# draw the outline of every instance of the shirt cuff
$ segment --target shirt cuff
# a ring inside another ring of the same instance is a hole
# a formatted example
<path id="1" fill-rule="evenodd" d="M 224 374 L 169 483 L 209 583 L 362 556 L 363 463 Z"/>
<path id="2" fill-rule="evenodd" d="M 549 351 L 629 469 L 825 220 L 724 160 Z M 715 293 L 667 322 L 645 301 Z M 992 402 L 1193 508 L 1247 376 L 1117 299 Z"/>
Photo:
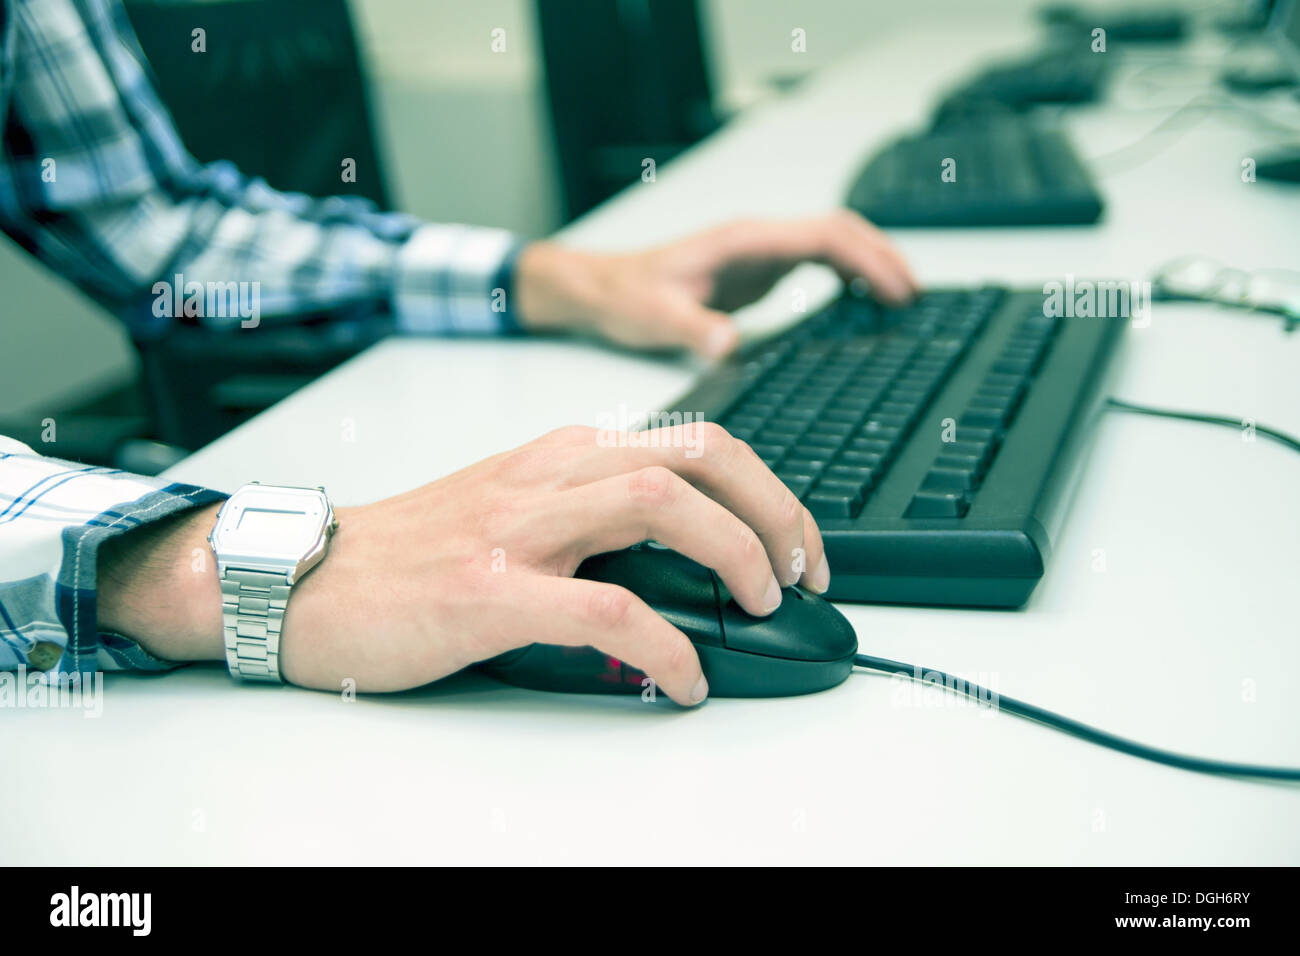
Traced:
<path id="1" fill-rule="evenodd" d="M 514 306 L 514 269 L 519 253 L 528 242 L 510 231 L 455 225 L 427 224 L 418 228 L 399 249 L 396 259 L 392 305 L 398 329 L 408 333 L 468 334 L 473 335 L 518 334 L 521 329 Z"/>
<path id="2" fill-rule="evenodd" d="M 39 456 L 22 444 L 0 437 L 0 670 L 24 669 L 45 673 L 45 681 L 60 675 L 124 669 L 164 669 L 171 666 L 121 635 L 101 632 L 97 622 L 97 553 L 106 540 L 147 523 L 225 498 L 212 490 Z"/>
<path id="3" fill-rule="evenodd" d="M 84 673 L 99 670 L 166 670 L 179 665 L 154 656 L 128 637 L 99 629 L 97 621 L 98 549 L 110 538 L 145 524 L 223 500 L 226 496 L 220 492 L 175 482 L 127 503 L 114 506 L 84 525 L 63 529 L 64 556 L 56 586 L 56 611 L 69 637 L 57 671 L 65 673 Z"/>

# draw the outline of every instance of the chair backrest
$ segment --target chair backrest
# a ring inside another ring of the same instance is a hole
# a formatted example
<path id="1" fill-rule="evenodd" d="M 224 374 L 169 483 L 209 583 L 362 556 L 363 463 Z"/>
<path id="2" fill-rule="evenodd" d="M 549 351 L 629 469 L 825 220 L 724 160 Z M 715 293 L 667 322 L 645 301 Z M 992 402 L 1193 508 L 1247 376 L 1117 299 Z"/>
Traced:
<path id="1" fill-rule="evenodd" d="M 230 160 L 246 174 L 264 178 L 274 188 L 322 196 L 349 194 L 367 197 L 384 209 L 390 206 L 353 27 L 345 0 L 221 0 L 199 3 L 126 0 L 128 15 L 153 70 L 164 104 L 169 108 L 187 148 L 199 161 Z M 355 160 L 355 182 L 344 181 L 343 160 Z M 201 29 L 204 52 L 196 52 L 194 31 Z"/>
<path id="2" fill-rule="evenodd" d="M 263 177 L 274 188 L 320 196 L 357 195 L 391 209 L 369 110 L 363 72 L 346 0 L 217 0 L 203 3 L 126 0 L 127 12 L 186 147 L 199 161 L 230 160 L 246 175 Z M 141 359 L 141 381 L 152 421 L 152 436 L 187 449 L 199 448 L 361 350 L 383 331 L 381 323 L 334 323 L 316 315 L 295 326 L 261 328 L 254 337 L 177 325 L 155 339 L 134 342 Z M 355 183 L 341 176 L 343 159 L 355 159 Z M 195 29 L 204 29 L 202 54 L 193 50 Z"/>
<path id="3" fill-rule="evenodd" d="M 536 0 L 549 103 L 564 192 L 566 219 L 574 219 L 642 175 L 641 158 L 662 162 L 717 128 L 696 0 Z"/>

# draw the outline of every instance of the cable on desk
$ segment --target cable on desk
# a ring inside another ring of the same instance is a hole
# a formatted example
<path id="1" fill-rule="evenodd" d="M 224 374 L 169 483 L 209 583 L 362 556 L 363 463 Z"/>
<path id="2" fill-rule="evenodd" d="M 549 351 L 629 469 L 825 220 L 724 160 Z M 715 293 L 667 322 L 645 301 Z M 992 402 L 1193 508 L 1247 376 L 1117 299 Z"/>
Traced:
<path id="1" fill-rule="evenodd" d="M 1106 732 L 1044 709 L 993 692 L 971 682 L 959 679 L 940 671 L 858 653 L 855 657 L 855 666 L 887 674 L 896 674 L 929 684 L 940 681 L 943 687 L 978 702 L 1040 723 L 1083 740 L 1146 760 L 1190 771 L 1210 774 L 1280 780 L 1300 781 L 1300 768 L 1293 768 L 1236 763 L 1194 757 L 1152 747 Z M 1241 428 L 1241 421 L 1232 417 L 1196 412 L 1160 408 L 1109 398 L 1106 405 L 1120 411 Z M 1271 427 L 1255 424 L 1255 431 L 1300 452 L 1300 439 Z M 996 697 L 996 705 L 989 704 Z"/>
<path id="2" fill-rule="evenodd" d="M 1278 780 L 1300 781 L 1300 768 L 1294 768 L 1235 763 L 1194 757 L 1152 747 L 1100 730 L 1047 710 L 991 691 L 980 686 L 936 670 L 858 653 L 854 660 L 855 666 L 882 673 L 901 675 L 930 685 L 933 678 L 942 681 L 942 686 L 984 705 L 1041 723 L 1054 729 L 1095 744 L 1146 760 L 1198 773 Z"/>
<path id="3" fill-rule="evenodd" d="M 1194 97 L 1175 108 L 1150 129 L 1131 142 L 1101 154 L 1087 157 L 1085 162 L 1099 178 L 1105 178 L 1137 168 L 1168 148 L 1180 136 L 1211 112 L 1222 111 L 1225 119 L 1237 121 L 1249 118 L 1253 127 L 1263 126 L 1293 138 L 1298 130 L 1294 125 L 1280 122 L 1253 108 L 1244 106 L 1216 93 L 1206 93 Z M 1155 111 L 1164 112 L 1167 107 L 1155 107 Z M 1161 135 L 1166 133 L 1174 134 L 1172 139 Z"/>
<path id="4" fill-rule="evenodd" d="M 1243 427 L 1242 420 L 1230 417 L 1205 413 L 1160 408 L 1133 403 L 1111 397 L 1107 401 L 1107 406 L 1117 410 L 1160 417 L 1221 425 L 1238 429 Z M 1253 427 L 1256 433 L 1264 435 L 1287 446 L 1296 451 L 1300 451 L 1300 439 L 1279 430 L 1256 423 Z"/>

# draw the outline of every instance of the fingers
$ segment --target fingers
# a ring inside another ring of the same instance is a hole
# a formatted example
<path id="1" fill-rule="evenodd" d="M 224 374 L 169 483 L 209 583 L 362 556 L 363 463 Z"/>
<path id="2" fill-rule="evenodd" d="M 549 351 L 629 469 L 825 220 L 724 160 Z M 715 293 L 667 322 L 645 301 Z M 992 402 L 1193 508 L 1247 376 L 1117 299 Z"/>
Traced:
<path id="1" fill-rule="evenodd" d="M 850 282 L 861 275 L 872 282 L 873 269 L 877 269 L 882 260 L 887 273 L 888 290 L 902 291 L 901 301 L 909 300 L 922 290 L 901 252 L 880 229 L 858 214 L 849 210 L 843 210 L 829 217 L 830 236 L 827 262 L 840 272 L 842 278 Z"/>
<path id="2" fill-rule="evenodd" d="M 800 578 L 800 584 L 817 594 L 824 594 L 829 586 L 829 566 L 825 553 L 824 543 L 814 518 L 805 507 L 804 512 L 804 565 L 805 569 Z"/>
<path id="3" fill-rule="evenodd" d="M 720 359 L 733 352 L 739 342 L 739 333 L 728 315 L 700 304 L 686 296 L 667 300 L 660 314 L 660 320 L 670 333 L 670 342 L 683 344 L 702 357 L 710 359 Z"/>
<path id="4" fill-rule="evenodd" d="M 796 224 L 796 228 L 803 234 L 803 240 L 816 250 L 816 258 L 834 268 L 847 281 L 865 277 L 876 297 L 891 303 L 901 303 L 910 300 L 919 288 L 902 256 L 881 232 L 855 213 L 845 210 L 829 216 Z"/>
<path id="5" fill-rule="evenodd" d="M 539 643 L 574 646 L 591 645 L 646 673 L 672 700 L 684 706 L 693 706 L 703 701 L 709 691 L 697 654 L 689 639 L 631 592 L 619 586 L 580 579 L 528 576 L 509 591 L 520 615 L 533 626 L 532 637 Z"/>
<path id="6" fill-rule="evenodd" d="M 676 472 L 758 534 L 774 574 L 782 588 L 793 584 L 801 577 L 795 561 L 805 548 L 805 510 L 793 493 L 768 469 L 748 445 L 732 437 L 723 427 L 709 421 L 693 423 L 629 434 L 616 446 L 599 447 L 592 438 L 587 452 L 576 455 L 569 469 L 571 487 L 655 466 Z"/>
<path id="7" fill-rule="evenodd" d="M 569 542 L 573 549 L 570 559 L 574 564 L 591 555 L 624 548 L 651 538 L 716 571 L 742 608 L 753 615 L 771 614 L 781 603 L 780 589 L 764 546 L 758 535 L 740 519 L 666 467 L 652 466 L 570 489 L 553 498 L 532 533 L 545 535 L 547 540 Z"/>
<path id="8" fill-rule="evenodd" d="M 839 210 L 828 215 L 801 220 L 737 222 L 700 234 L 694 241 L 694 252 L 715 270 L 730 263 L 747 260 L 815 261 L 830 265 L 847 281 L 859 278 L 867 279 L 875 295 L 885 301 L 900 303 L 910 299 L 921 290 L 902 254 L 877 227 L 850 210 Z"/>

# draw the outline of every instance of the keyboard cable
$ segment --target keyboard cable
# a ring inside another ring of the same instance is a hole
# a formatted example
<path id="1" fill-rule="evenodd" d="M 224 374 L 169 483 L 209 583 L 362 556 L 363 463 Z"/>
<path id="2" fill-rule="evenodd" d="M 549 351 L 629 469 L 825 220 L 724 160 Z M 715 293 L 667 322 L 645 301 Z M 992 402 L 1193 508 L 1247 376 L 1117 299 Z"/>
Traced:
<path id="1" fill-rule="evenodd" d="M 864 654 L 856 654 L 854 665 L 875 672 L 906 677 L 921 683 L 942 687 L 983 705 L 1037 722 L 1085 741 L 1145 760 L 1189 771 L 1215 775 L 1300 782 L 1300 768 L 1238 763 L 1190 756 L 1150 746 L 1107 732 L 1037 706 L 1000 694 L 941 671 Z M 1153 407 L 1111 398 L 1106 401 L 1109 407 L 1126 412 L 1241 428 L 1242 421 L 1228 416 Z M 1300 452 L 1300 440 L 1280 430 L 1256 424 L 1255 431 Z"/>
<path id="2" fill-rule="evenodd" d="M 1111 397 L 1107 401 L 1107 406 L 1116 410 L 1159 417 L 1222 425 L 1241 430 L 1249 420 L 1214 414 L 1161 408 L 1133 403 Z M 1300 439 L 1279 430 L 1256 423 L 1252 426 L 1255 433 L 1263 435 L 1290 447 L 1294 450 L 1300 452 Z"/>

